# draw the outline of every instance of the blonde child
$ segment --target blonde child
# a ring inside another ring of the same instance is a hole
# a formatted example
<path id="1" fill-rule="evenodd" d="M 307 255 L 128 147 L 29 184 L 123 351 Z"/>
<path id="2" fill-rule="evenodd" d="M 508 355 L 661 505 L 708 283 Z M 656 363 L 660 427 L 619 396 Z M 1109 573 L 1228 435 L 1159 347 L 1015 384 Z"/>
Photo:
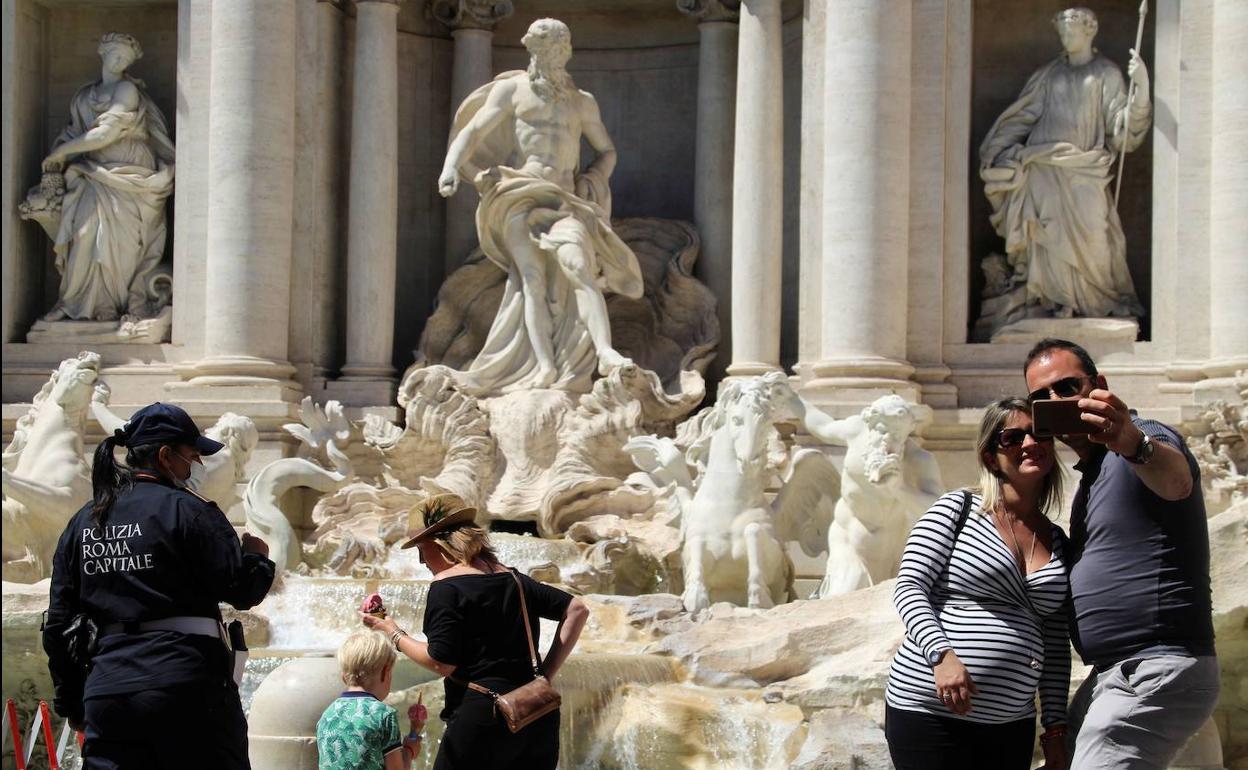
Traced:
<path id="1" fill-rule="evenodd" d="M 317 741 L 320 770 L 407 770 L 420 745 L 420 737 L 402 738 L 396 710 L 382 701 L 390 693 L 396 654 L 394 648 L 381 633 L 366 631 L 351 634 L 338 650 L 337 657 L 343 682 L 348 687 L 324 712 L 317 724 Z"/>

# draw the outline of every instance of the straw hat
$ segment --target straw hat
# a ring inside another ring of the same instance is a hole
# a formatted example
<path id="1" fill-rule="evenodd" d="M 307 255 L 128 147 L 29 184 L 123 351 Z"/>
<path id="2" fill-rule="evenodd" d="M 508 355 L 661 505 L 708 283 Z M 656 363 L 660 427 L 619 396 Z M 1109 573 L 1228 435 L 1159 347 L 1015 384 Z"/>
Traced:
<path id="1" fill-rule="evenodd" d="M 409 539 L 400 547 L 405 549 L 410 548 L 422 541 L 428 540 L 440 533 L 466 524 L 470 525 L 475 523 L 476 509 L 468 506 L 458 495 L 446 493 L 430 497 L 413 507 L 410 512 L 407 534 Z"/>

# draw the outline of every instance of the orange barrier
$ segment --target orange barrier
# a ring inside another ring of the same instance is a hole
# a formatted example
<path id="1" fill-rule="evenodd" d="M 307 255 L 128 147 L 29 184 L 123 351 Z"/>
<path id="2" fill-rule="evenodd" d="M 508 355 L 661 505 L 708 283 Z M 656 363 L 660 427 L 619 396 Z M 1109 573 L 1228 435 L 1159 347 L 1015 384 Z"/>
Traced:
<path id="1" fill-rule="evenodd" d="M 26 770 L 26 758 L 14 699 L 7 699 L 5 705 L 6 720 L 13 740 L 15 763 L 16 770 Z"/>

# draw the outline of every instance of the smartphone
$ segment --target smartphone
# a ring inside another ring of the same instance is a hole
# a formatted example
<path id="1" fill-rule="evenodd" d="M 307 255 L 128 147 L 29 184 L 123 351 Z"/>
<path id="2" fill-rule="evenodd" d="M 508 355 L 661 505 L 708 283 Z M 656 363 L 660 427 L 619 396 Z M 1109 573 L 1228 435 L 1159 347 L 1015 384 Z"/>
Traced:
<path id="1" fill-rule="evenodd" d="M 1098 428 L 1082 420 L 1078 400 L 1038 400 L 1033 402 L 1032 407 L 1033 429 L 1036 435 L 1045 437 L 1075 434 L 1088 434 L 1096 432 Z"/>

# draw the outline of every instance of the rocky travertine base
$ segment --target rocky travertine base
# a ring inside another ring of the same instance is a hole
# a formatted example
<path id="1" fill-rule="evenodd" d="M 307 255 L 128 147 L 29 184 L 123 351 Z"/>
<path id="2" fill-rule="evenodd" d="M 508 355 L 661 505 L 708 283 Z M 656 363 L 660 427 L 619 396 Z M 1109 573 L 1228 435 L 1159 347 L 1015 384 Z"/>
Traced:
<path id="1" fill-rule="evenodd" d="M 592 614 L 579 648 L 555 683 L 565 695 L 563 754 L 567 767 L 629 770 L 679 768 L 772 768 L 886 770 L 890 768 L 882 729 L 884 688 L 891 659 L 904 634 L 892 604 L 892 582 L 829 599 L 794 602 L 768 610 L 751 610 L 720 604 L 692 618 L 672 593 L 630 597 L 590 594 Z M 1248 509 L 1241 504 L 1210 520 L 1215 625 L 1222 671 L 1222 695 L 1212 723 L 1198 734 L 1172 767 L 1187 770 L 1248 770 Z M 251 713 L 253 743 L 259 750 L 298 755 L 286 768 L 313 761 L 306 752 L 317 714 L 340 687 L 331 659 L 299 657 L 277 669 L 257 690 Z M 4 584 L 4 694 L 33 704 L 51 694 L 37 629 L 47 594 L 47 582 L 32 585 Z M 432 716 L 441 708 L 441 685 L 405 662 L 390 702 L 403 712 L 421 692 Z M 255 649 L 263 637 L 281 638 L 283 630 L 259 608 L 243 615 Z M 430 765 L 442 724 L 435 717 L 430 721 L 424 767 Z M 1087 671 L 1077 666 L 1072 691 Z M 288 708 L 291 702 L 307 703 L 301 711 Z M 256 761 L 257 770 L 271 767 Z"/>
<path id="2" fill-rule="evenodd" d="M 830 599 L 794 602 L 768 610 L 753 610 L 717 604 L 695 620 L 681 610 L 678 597 L 655 595 L 632 598 L 594 596 L 586 647 L 609 643 L 614 649 L 632 648 L 675 658 L 685 671 L 684 683 L 665 686 L 685 701 L 695 692 L 709 713 L 732 713 L 743 694 L 752 693 L 766 704 L 797 706 L 803 716 L 805 738 L 786 756 L 784 766 L 806 770 L 844 768 L 891 770 L 883 733 L 884 690 L 891 660 L 905 633 L 891 601 L 894 581 Z M 1248 506 L 1238 506 L 1210 520 L 1215 626 L 1222 672 L 1222 692 L 1214 718 L 1176 759 L 1173 767 L 1188 770 L 1248 770 Z M 632 765 L 604 762 L 601 767 L 665 767 L 673 747 L 653 727 L 646 733 L 656 755 Z M 695 742 L 684 741 L 686 766 L 726 767 L 712 752 L 702 752 Z M 655 697 L 624 691 L 614 708 L 627 712 L 627 703 Z M 1076 658 L 1071 694 L 1087 674 Z M 790 735 L 776 745 L 793 746 Z M 772 717 L 785 721 L 779 709 Z"/>

